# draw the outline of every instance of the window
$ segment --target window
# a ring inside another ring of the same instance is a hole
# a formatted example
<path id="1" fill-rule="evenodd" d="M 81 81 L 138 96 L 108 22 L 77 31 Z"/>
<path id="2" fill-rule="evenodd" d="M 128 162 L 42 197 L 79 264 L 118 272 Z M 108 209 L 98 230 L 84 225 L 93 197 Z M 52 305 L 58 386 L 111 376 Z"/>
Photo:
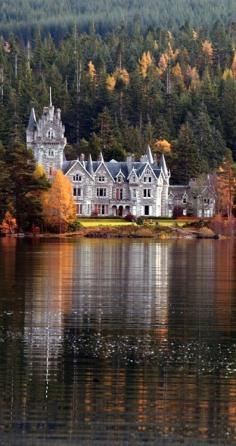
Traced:
<path id="1" fill-rule="evenodd" d="M 123 191 L 123 189 L 116 189 L 116 200 L 123 200 L 124 196 Z"/>
<path id="2" fill-rule="evenodd" d="M 78 204 L 77 207 L 77 215 L 81 215 L 83 212 L 83 205 L 82 204 Z"/>
<path id="3" fill-rule="evenodd" d="M 122 177 L 120 174 L 117 178 L 117 182 L 121 183 L 122 181 Z"/>
<path id="4" fill-rule="evenodd" d="M 73 196 L 76 197 L 81 197 L 81 188 L 74 187 L 73 190 Z"/>
<path id="5" fill-rule="evenodd" d="M 95 214 L 100 215 L 107 215 L 108 213 L 108 205 L 100 204 L 95 204 L 94 209 Z"/>
<path id="6" fill-rule="evenodd" d="M 137 195 L 136 193 L 136 189 L 132 189 L 132 198 L 134 198 L 135 199 Z"/>
<path id="7" fill-rule="evenodd" d="M 144 206 L 144 214 L 145 216 L 149 216 L 149 206 Z"/>
<path id="8" fill-rule="evenodd" d="M 97 197 L 106 197 L 107 190 L 105 189 L 107 188 L 97 188 Z"/>
<path id="9" fill-rule="evenodd" d="M 151 193 L 151 189 L 144 189 L 143 192 L 143 197 L 146 198 L 151 198 L 152 194 Z"/>
<path id="10" fill-rule="evenodd" d="M 152 181 L 152 177 L 150 176 L 147 177 L 146 175 L 144 178 L 144 182 L 148 182 L 151 183 Z"/>
<path id="11" fill-rule="evenodd" d="M 186 204 L 187 202 L 187 198 L 185 197 L 184 196 L 182 200 L 183 204 Z"/>
<path id="12" fill-rule="evenodd" d="M 53 130 L 51 129 L 49 129 L 47 133 L 47 137 L 50 139 L 53 139 L 54 135 Z"/>
<path id="13" fill-rule="evenodd" d="M 48 149 L 48 155 L 49 157 L 53 157 L 54 155 L 54 150 L 52 149 Z"/>
<path id="14" fill-rule="evenodd" d="M 132 177 L 132 182 L 136 182 L 136 176 L 134 174 Z"/>
<path id="15" fill-rule="evenodd" d="M 82 176 L 80 174 L 77 174 L 73 175 L 73 181 L 76 182 L 81 182 L 82 180 Z"/>
<path id="16" fill-rule="evenodd" d="M 98 179 L 99 182 L 105 182 L 105 176 L 99 176 Z"/>

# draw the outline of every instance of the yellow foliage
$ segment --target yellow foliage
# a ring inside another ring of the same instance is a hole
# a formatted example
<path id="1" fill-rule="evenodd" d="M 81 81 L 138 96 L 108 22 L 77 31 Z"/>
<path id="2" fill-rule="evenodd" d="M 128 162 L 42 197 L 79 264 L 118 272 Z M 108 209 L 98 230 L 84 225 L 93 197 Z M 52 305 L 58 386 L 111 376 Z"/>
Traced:
<path id="1" fill-rule="evenodd" d="M 147 76 L 148 69 L 149 67 L 152 63 L 152 57 L 150 51 L 148 51 L 143 53 L 141 59 L 139 59 L 140 71 L 143 78 L 146 78 Z"/>
<path id="2" fill-rule="evenodd" d="M 154 49 L 158 49 L 159 47 L 157 40 L 154 40 L 154 46 L 153 44 L 154 48 Z"/>
<path id="3" fill-rule="evenodd" d="M 167 60 L 171 60 L 175 61 L 179 53 L 179 50 L 178 49 L 174 51 L 173 50 L 172 46 L 170 42 L 168 42 L 168 49 L 166 53 L 165 53 L 167 58 L 169 59 Z"/>
<path id="4" fill-rule="evenodd" d="M 202 49 L 204 54 L 208 57 L 209 61 L 211 61 L 213 56 L 213 52 L 214 52 L 212 44 L 209 40 L 205 40 L 202 44 Z"/>
<path id="5" fill-rule="evenodd" d="M 234 54 L 233 61 L 231 66 L 231 70 L 232 70 L 233 77 L 236 77 L 236 51 Z"/>
<path id="6" fill-rule="evenodd" d="M 1 232 L 9 234 L 10 233 L 14 233 L 17 227 L 16 219 L 14 218 L 10 212 L 11 211 L 7 211 L 5 214 L 3 222 L 0 225 L 0 230 Z"/>
<path id="7" fill-rule="evenodd" d="M 157 151 L 161 152 L 162 153 L 170 153 L 171 151 L 171 145 L 168 141 L 164 139 L 159 139 L 161 140 L 156 140 L 154 144 Z"/>
<path id="8" fill-rule="evenodd" d="M 113 91 L 114 91 L 116 84 L 116 77 L 115 79 L 114 75 L 108 75 L 106 80 L 106 84 L 108 91 L 112 92 Z"/>
<path id="9" fill-rule="evenodd" d="M 195 42 L 198 38 L 198 33 L 193 29 L 192 33 L 192 37 Z"/>
<path id="10" fill-rule="evenodd" d="M 76 207 L 74 201 L 72 197 L 72 187 L 70 182 L 68 178 L 63 175 L 62 171 L 58 170 L 56 174 L 53 182 L 51 187 L 49 191 L 43 194 L 43 214 L 45 223 L 52 228 L 57 229 L 64 230 L 67 228 L 68 224 L 74 222 L 76 218 Z"/>
<path id="11" fill-rule="evenodd" d="M 122 83 L 127 86 L 129 83 L 129 75 L 127 70 L 123 68 L 117 68 L 113 74 L 113 77 L 117 80 L 124 82 Z"/>
<path id="12" fill-rule="evenodd" d="M 89 77 L 91 81 L 95 81 L 94 80 L 96 76 L 96 70 L 94 65 L 91 60 L 90 62 L 89 60 L 88 67 L 88 71 Z"/>
<path id="13" fill-rule="evenodd" d="M 33 176 L 35 179 L 39 179 L 47 175 L 46 174 L 44 167 L 40 164 L 37 164 L 36 168 L 33 174 Z"/>
<path id="14" fill-rule="evenodd" d="M 179 63 L 178 62 L 175 66 L 174 68 L 173 66 L 172 73 L 174 76 L 175 77 L 182 81 L 183 81 L 183 77 L 182 70 Z"/>
<path id="15" fill-rule="evenodd" d="M 172 32 L 168 30 L 167 33 L 167 34 L 169 41 L 173 40 L 173 36 Z"/>
<path id="16" fill-rule="evenodd" d="M 168 65 L 168 60 L 169 62 L 168 55 L 166 53 L 162 53 L 164 54 L 161 54 L 160 59 L 158 65 L 157 72 L 160 76 L 164 74 L 167 69 Z"/>
<path id="17" fill-rule="evenodd" d="M 233 75 L 232 70 L 227 68 L 227 69 L 224 70 L 222 77 L 223 80 L 225 80 L 233 78 Z"/>
<path id="18" fill-rule="evenodd" d="M 187 76 L 191 81 L 191 88 L 194 89 L 199 85 L 200 79 L 198 72 L 196 68 L 197 67 L 191 67 L 189 64 L 186 70 L 186 74 Z"/>

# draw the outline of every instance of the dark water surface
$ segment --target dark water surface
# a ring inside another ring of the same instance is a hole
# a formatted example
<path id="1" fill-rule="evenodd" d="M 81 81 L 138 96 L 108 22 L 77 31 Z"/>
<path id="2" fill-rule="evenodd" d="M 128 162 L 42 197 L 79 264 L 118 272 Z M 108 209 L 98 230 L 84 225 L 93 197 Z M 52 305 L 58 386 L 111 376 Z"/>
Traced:
<path id="1" fill-rule="evenodd" d="M 181 241 L 175 242 L 94 240 L 38 242 L 10 239 L 0 239 L 0 445 L 58 445 L 175 445 L 236 444 L 236 245 L 228 241 Z"/>

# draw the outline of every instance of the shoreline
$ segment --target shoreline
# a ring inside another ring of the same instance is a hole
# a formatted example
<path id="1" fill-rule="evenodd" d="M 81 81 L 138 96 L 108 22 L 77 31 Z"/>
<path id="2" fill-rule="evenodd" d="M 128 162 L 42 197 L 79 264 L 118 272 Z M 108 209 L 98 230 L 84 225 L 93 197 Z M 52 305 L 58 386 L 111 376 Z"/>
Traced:
<path id="1" fill-rule="evenodd" d="M 129 225 L 121 227 L 97 226 L 96 228 L 92 227 L 81 228 L 80 230 L 74 232 L 56 233 L 50 233 L 32 234 L 34 233 L 6 234 L 2 236 L 8 237 L 32 239 L 36 240 L 51 239 L 83 238 L 106 239 L 119 239 L 123 238 L 136 239 L 146 239 L 165 240 L 188 239 L 192 240 L 209 239 L 220 240 L 225 239 L 234 238 L 234 235 L 228 235 L 218 234 L 207 227 L 199 228 L 182 228 L 174 227 L 152 228 L 148 226 Z"/>

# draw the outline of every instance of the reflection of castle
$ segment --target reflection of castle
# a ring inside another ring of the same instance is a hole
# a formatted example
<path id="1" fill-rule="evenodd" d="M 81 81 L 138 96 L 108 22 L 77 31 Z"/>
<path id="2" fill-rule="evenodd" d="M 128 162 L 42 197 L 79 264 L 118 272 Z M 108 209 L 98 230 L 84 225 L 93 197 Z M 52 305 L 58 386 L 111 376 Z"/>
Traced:
<path id="1" fill-rule="evenodd" d="M 133 156 L 128 156 L 126 162 L 118 162 L 114 160 L 105 162 L 101 153 L 97 161 L 93 161 L 90 154 L 87 161 L 82 154 L 79 160 L 65 161 L 64 150 L 66 145 L 65 130 L 61 120 L 61 110 L 53 107 L 50 92 L 50 103 L 48 107 L 44 107 L 42 116 L 37 122 L 34 109 L 32 109 L 26 134 L 27 147 L 32 149 L 37 162 L 43 165 L 49 177 L 53 177 L 57 169 L 61 169 L 71 181 L 74 199 L 76 203 L 78 215 L 89 216 L 94 214 L 103 215 L 123 216 L 130 213 L 136 216 L 172 216 L 175 207 L 181 208 L 183 213 L 187 212 L 187 204 L 193 215 L 204 216 L 211 216 L 214 212 L 214 202 L 212 191 L 207 183 L 196 192 L 191 185 L 179 187 L 175 186 L 169 187 L 170 172 L 167 168 L 164 154 L 158 163 L 149 146 L 139 161 L 134 161 Z"/>
<path id="2" fill-rule="evenodd" d="M 64 315 L 71 310 L 71 283 L 73 271 L 73 247 L 69 244 L 52 244 L 49 250 L 47 245 L 42 244 L 39 248 L 41 256 L 38 254 L 34 264 L 33 257 L 31 266 L 32 270 L 31 280 L 27 281 L 25 293 L 25 313 L 24 336 L 26 348 L 25 354 L 29 358 L 31 364 L 33 357 L 37 356 L 39 361 L 39 370 L 44 371 L 47 375 L 51 366 L 57 367 L 57 362 L 60 355 L 64 336 Z"/>
<path id="3" fill-rule="evenodd" d="M 75 250 L 73 262 L 77 279 L 73 284 L 72 298 L 73 306 L 77 308 L 77 314 L 75 322 L 78 329 L 82 331 L 87 327 L 91 329 L 102 330 L 116 329 L 121 332 L 123 327 L 132 327 L 137 331 L 149 328 L 153 325 L 155 330 L 167 329 L 168 319 L 168 273 L 171 248 L 170 244 L 163 244 L 144 242 L 132 242 L 126 243 L 116 240 L 103 243 L 99 240 L 80 240 L 80 249 Z M 81 321 L 78 323 L 78 316 Z"/>

